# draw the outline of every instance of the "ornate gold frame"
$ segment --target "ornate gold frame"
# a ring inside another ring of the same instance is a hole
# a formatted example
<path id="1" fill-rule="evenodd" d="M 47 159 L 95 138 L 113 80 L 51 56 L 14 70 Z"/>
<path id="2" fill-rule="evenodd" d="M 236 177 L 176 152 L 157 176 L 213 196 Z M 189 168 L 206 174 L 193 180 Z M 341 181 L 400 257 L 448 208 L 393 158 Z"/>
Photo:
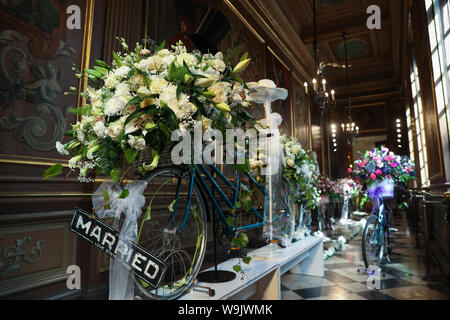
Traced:
<path id="1" fill-rule="evenodd" d="M 85 24 L 83 34 L 82 54 L 81 61 L 81 69 L 85 69 L 89 67 L 91 49 L 92 35 L 94 12 L 95 0 L 86 0 Z M 49 166 L 53 165 L 57 163 L 63 163 L 63 165 L 67 167 L 67 161 L 60 159 L 47 158 L 27 156 L 0 154 L 0 163 L 6 163 L 30 165 L 39 166 Z M 80 79 L 78 86 L 79 91 L 84 91 L 87 85 L 86 81 Z M 84 102 L 80 95 L 79 97 L 78 95 L 77 108 Z"/>

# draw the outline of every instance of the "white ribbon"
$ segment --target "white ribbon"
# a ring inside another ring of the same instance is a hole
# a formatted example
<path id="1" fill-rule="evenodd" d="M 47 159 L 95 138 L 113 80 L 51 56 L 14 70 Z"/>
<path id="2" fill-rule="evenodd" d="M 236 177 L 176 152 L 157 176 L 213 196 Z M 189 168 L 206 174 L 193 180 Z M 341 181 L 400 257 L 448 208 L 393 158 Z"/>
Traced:
<path id="1" fill-rule="evenodd" d="M 103 182 L 92 197 L 93 207 L 97 208 L 96 215 L 102 219 L 110 217 L 114 218 L 113 228 L 117 230 L 119 226 L 121 215 L 124 214 L 125 218 L 119 236 L 119 241 L 126 242 L 137 242 L 137 221 L 142 212 L 142 208 L 145 204 L 145 200 L 144 191 L 147 185 L 147 181 L 135 181 L 126 185 L 125 189 L 129 191 L 128 197 L 124 199 L 118 199 L 122 190 L 117 184 L 110 182 Z M 134 300 L 134 281 L 129 269 L 121 263 L 111 258 L 110 262 L 109 279 L 109 300 Z M 105 190 L 109 193 L 109 209 L 105 209 L 103 191 Z"/>

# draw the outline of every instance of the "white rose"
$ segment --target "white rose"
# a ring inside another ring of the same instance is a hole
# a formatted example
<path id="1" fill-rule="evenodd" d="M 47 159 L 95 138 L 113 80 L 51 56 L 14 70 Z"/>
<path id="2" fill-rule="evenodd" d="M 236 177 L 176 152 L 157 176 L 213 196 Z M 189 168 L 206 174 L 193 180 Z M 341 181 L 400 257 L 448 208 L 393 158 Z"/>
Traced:
<path id="1" fill-rule="evenodd" d="M 167 85 L 168 83 L 164 78 L 160 77 L 159 77 L 153 81 L 152 82 L 150 86 L 150 89 L 151 93 L 156 94 L 161 94 L 163 90 Z"/>
<path id="2" fill-rule="evenodd" d="M 120 82 L 118 78 L 112 73 L 110 73 L 109 75 L 108 73 L 107 79 L 105 81 L 105 86 L 110 89 L 114 89 Z"/>
<path id="3" fill-rule="evenodd" d="M 93 126 L 93 130 L 97 137 L 101 138 L 105 138 L 107 135 L 107 130 L 105 125 L 103 121 L 97 121 Z"/>
<path id="4" fill-rule="evenodd" d="M 208 91 L 209 91 L 215 94 L 215 97 L 211 100 L 216 104 L 227 101 L 228 95 L 231 91 L 231 84 L 226 82 L 219 82 L 210 87 Z"/>
<path id="5" fill-rule="evenodd" d="M 145 149 L 146 143 L 144 138 L 143 137 L 129 136 L 128 143 L 131 147 L 137 150 L 141 151 Z"/>
<path id="6" fill-rule="evenodd" d="M 185 62 L 188 67 L 192 67 L 193 66 L 197 63 L 197 59 L 194 55 L 187 53 L 182 53 L 176 57 L 175 61 L 175 65 L 178 67 L 179 67 L 183 66 L 183 62 Z"/>
<path id="7" fill-rule="evenodd" d="M 159 71 L 161 67 L 163 64 L 163 60 L 158 56 L 153 56 L 147 59 L 149 59 L 149 70 L 152 71 Z"/>
<path id="8" fill-rule="evenodd" d="M 287 158 L 286 159 L 286 164 L 291 167 L 294 167 L 295 163 L 293 159 L 289 157 Z"/>
<path id="9" fill-rule="evenodd" d="M 119 136 L 123 131 L 124 130 L 123 125 L 123 123 L 120 118 L 120 120 L 114 122 L 110 124 L 107 130 L 108 136 L 115 141 L 117 141 Z"/>
<path id="10" fill-rule="evenodd" d="M 107 116 L 113 116 L 121 113 L 123 111 L 122 110 L 126 104 L 126 100 L 124 103 L 124 100 L 116 97 L 112 97 L 106 102 L 104 112 Z"/>
<path id="11" fill-rule="evenodd" d="M 220 72 L 223 72 L 225 70 L 226 66 L 226 65 L 223 61 L 218 59 L 215 59 L 211 61 L 211 64 L 214 69 Z"/>
<path id="12" fill-rule="evenodd" d="M 131 70 L 130 67 L 126 66 L 122 66 L 114 72 L 114 75 L 119 78 L 123 78 L 127 76 Z"/>
<path id="13" fill-rule="evenodd" d="M 124 83 L 119 83 L 116 87 L 115 95 L 118 96 L 129 96 L 130 94 L 130 86 L 128 84 Z"/>
<path id="14" fill-rule="evenodd" d="M 163 58 L 169 55 L 170 55 L 170 51 L 167 49 L 163 49 L 159 51 L 158 51 L 157 55 L 161 58 Z"/>
<path id="15" fill-rule="evenodd" d="M 293 155 L 295 155 L 299 153 L 301 149 L 302 148 L 298 145 L 293 145 L 295 146 L 292 146 L 290 150 Z"/>

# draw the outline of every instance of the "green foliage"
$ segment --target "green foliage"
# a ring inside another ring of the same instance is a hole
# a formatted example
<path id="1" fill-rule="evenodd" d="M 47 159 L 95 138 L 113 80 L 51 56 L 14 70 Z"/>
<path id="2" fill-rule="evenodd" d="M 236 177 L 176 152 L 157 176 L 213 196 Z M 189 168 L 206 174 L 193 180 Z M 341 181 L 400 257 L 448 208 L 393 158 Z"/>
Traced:
<path id="1" fill-rule="evenodd" d="M 245 233 L 241 232 L 240 232 L 238 236 L 232 239 L 232 245 L 238 248 L 243 248 L 247 247 L 249 241 L 248 237 Z"/>
<path id="2" fill-rule="evenodd" d="M 130 149 L 132 148 L 125 150 L 125 156 L 127 163 L 131 163 L 136 159 L 139 154 L 139 151 L 134 149 Z"/>
<path id="3" fill-rule="evenodd" d="M 61 174 L 62 174 L 63 166 L 60 164 L 55 164 L 44 172 L 43 177 L 45 180 L 52 177 L 57 176 Z"/>
<path id="4" fill-rule="evenodd" d="M 130 192 L 128 191 L 130 190 L 124 189 L 123 189 L 119 195 L 118 198 L 120 199 L 124 199 L 128 197 Z"/>
<path id="5" fill-rule="evenodd" d="M 112 171 L 111 169 L 110 176 L 111 178 L 114 182 L 119 183 L 119 181 L 120 171 L 117 169 L 113 169 Z"/>

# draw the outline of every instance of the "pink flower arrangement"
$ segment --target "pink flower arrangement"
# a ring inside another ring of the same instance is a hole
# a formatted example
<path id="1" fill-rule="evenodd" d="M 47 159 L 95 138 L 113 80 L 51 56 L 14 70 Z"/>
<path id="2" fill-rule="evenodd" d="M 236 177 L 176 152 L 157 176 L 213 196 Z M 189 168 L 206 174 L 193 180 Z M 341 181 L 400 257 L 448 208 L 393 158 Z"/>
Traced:
<path id="1" fill-rule="evenodd" d="M 387 148 L 376 148 L 360 156 L 360 160 L 355 161 L 354 169 L 351 172 L 355 180 L 359 178 L 361 182 L 365 182 L 369 185 L 387 179 L 393 179 L 395 182 L 408 183 L 409 180 L 414 179 L 414 163 L 406 156 L 403 157 L 396 155 Z"/>

